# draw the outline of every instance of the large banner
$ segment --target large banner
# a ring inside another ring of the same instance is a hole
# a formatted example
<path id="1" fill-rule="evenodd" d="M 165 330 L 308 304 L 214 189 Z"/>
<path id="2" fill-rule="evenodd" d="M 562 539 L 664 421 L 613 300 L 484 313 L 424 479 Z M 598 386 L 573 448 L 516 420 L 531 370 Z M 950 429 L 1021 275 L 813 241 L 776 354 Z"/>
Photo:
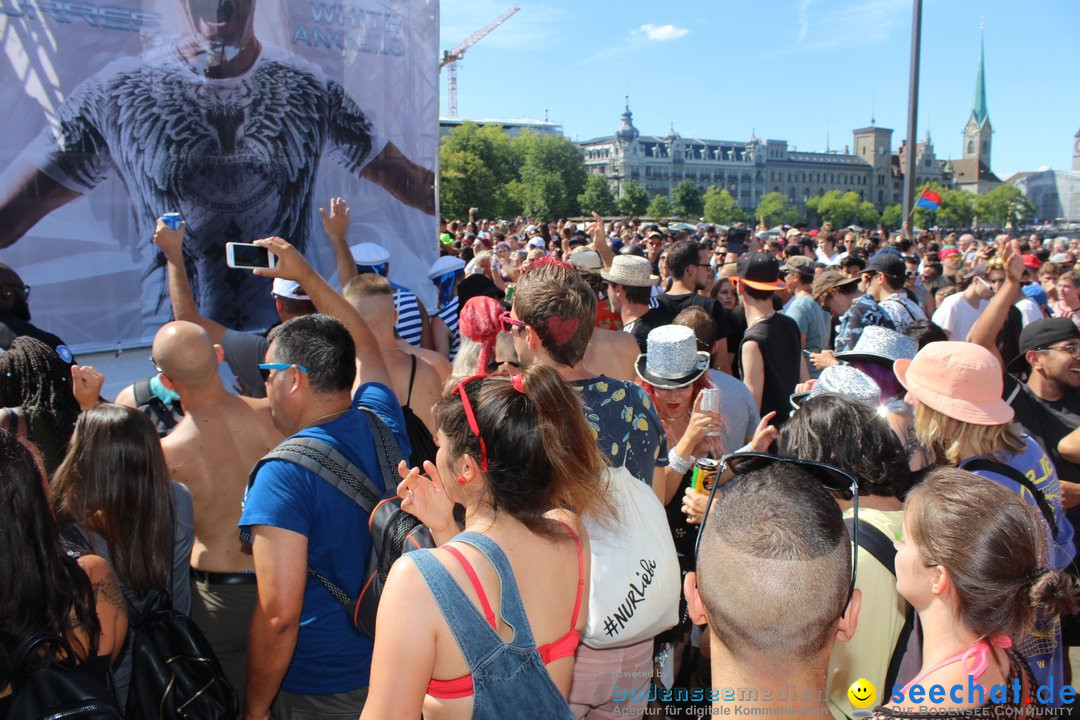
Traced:
<path id="1" fill-rule="evenodd" d="M 14 267 L 32 287 L 33 322 L 59 335 L 77 350 L 147 342 L 170 314 L 163 259 L 151 241 L 156 216 L 178 211 L 187 223 L 185 255 L 200 313 L 234 329 L 260 329 L 277 321 L 268 280 L 226 267 L 224 245 L 277 234 L 296 244 L 328 278 L 336 267 L 317 212 L 336 194 L 345 197 L 351 209 L 349 243 L 376 242 L 391 251 L 391 278 L 430 297 L 427 269 L 436 257 L 434 179 L 438 140 L 438 0 L 95 0 L 0 0 L 0 111 L 4 116 L 0 155 L 0 261 Z"/>

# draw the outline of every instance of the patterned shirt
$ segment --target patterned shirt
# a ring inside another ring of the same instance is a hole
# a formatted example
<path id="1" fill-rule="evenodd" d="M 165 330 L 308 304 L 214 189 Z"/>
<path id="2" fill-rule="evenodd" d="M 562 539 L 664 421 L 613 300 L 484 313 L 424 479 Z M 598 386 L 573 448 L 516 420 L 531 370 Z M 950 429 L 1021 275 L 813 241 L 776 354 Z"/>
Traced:
<path id="1" fill-rule="evenodd" d="M 601 375 L 590 379 L 573 381 L 567 383 L 580 393 L 586 408 L 586 418 L 597 439 L 599 448 L 613 466 L 624 466 L 637 478 L 650 485 L 656 467 L 668 465 L 666 436 L 655 407 L 646 392 L 638 385 Z"/>
<path id="2" fill-rule="evenodd" d="M 888 315 L 876 301 L 868 294 L 864 294 L 855 301 L 844 315 L 840 318 L 840 325 L 834 343 L 835 352 L 842 352 L 852 350 L 860 337 L 864 327 L 876 325 L 892 329 L 896 329 Z"/>

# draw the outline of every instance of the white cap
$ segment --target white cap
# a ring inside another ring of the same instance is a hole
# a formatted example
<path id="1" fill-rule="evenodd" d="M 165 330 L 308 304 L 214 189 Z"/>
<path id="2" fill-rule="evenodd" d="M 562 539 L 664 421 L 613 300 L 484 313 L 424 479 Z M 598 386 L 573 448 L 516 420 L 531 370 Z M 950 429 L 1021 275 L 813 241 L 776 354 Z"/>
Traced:
<path id="1" fill-rule="evenodd" d="M 280 297 L 298 300 L 310 300 L 309 296 L 305 294 L 300 286 L 296 281 L 279 278 L 274 278 L 272 289 L 272 294 Z"/>
<path id="2" fill-rule="evenodd" d="M 389 262 L 390 258 L 390 253 L 383 247 L 371 242 L 364 242 L 350 247 L 350 251 L 356 265 L 371 266 L 379 265 Z"/>
<path id="3" fill-rule="evenodd" d="M 466 266 L 466 262 L 455 256 L 446 255 L 441 257 L 432 265 L 428 275 L 429 279 L 436 279 L 448 273 L 463 270 Z"/>
<path id="4" fill-rule="evenodd" d="M 528 246 L 542 249 L 546 249 L 546 244 L 542 237 L 534 237 L 528 242 Z"/>

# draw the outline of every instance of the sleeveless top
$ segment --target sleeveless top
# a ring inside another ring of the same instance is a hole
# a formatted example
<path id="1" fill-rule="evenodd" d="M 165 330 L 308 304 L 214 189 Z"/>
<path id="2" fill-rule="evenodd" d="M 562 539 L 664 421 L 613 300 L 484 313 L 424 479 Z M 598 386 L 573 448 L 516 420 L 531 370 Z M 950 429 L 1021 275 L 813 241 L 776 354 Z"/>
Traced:
<path id="1" fill-rule="evenodd" d="M 422 575 L 467 662 L 471 674 L 451 680 L 431 680 L 427 694 L 441 698 L 475 697 L 472 718 L 476 720 L 499 720 L 510 717 L 555 719 L 574 719 L 567 702 L 547 671 L 544 663 L 573 655 L 578 643 L 578 634 L 574 629 L 580 607 L 584 584 L 582 550 L 576 538 L 579 560 L 579 583 L 570 632 L 558 641 L 542 648 L 537 647 L 524 609 L 512 569 L 504 553 L 494 541 L 478 532 L 463 532 L 450 542 L 463 542 L 475 548 L 493 564 L 500 578 L 501 594 L 500 612 L 502 617 L 514 630 L 514 637 L 508 644 L 496 632 L 497 621 L 473 569 L 455 547 L 443 546 L 463 565 L 480 598 L 485 615 L 481 614 L 450 574 L 428 549 L 408 553 Z"/>
<path id="2" fill-rule="evenodd" d="M 400 337 L 413 346 L 419 347 L 421 343 L 422 329 L 422 319 L 416 295 L 409 289 L 395 283 L 390 283 L 395 291 L 393 297 L 395 308 L 398 314 L 395 330 Z"/>
<path id="3" fill-rule="evenodd" d="M 460 345 L 460 335 L 458 327 L 459 311 L 459 299 L 456 295 L 448 304 L 438 310 L 436 314 L 444 322 L 451 333 L 451 338 L 449 350 L 449 360 L 453 362 Z"/>
<path id="4" fill-rule="evenodd" d="M 411 363 L 410 375 L 406 402 L 401 406 L 405 422 L 405 428 L 413 451 L 409 457 L 410 467 L 423 467 L 423 461 L 428 460 L 434 463 L 437 452 L 437 447 L 431 432 L 423 421 L 414 412 L 411 408 L 411 395 L 418 361 L 415 355 L 410 355 Z"/>

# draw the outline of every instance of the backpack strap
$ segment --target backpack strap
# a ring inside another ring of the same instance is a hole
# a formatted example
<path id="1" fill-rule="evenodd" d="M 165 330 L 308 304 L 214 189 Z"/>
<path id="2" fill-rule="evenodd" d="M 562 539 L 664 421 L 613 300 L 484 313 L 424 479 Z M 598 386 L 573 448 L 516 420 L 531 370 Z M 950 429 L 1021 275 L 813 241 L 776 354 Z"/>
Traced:
<path id="1" fill-rule="evenodd" d="M 272 450 L 259 460 L 249 474 L 247 486 L 249 492 L 259 470 L 269 460 L 284 460 L 298 465 L 321 478 L 347 497 L 369 514 L 381 499 L 383 493 L 378 489 L 361 469 L 328 443 L 313 437 L 296 437 L 287 440 Z M 377 443 L 384 446 L 376 455 L 386 483 L 386 467 L 391 457 L 384 443 L 384 435 L 378 430 L 380 424 L 389 437 L 395 452 L 400 456 L 389 430 L 372 412 L 373 421 L 369 415 L 370 411 L 365 410 L 363 414 Z M 332 596 L 342 604 L 352 615 L 356 602 L 349 594 L 309 564 L 307 572 L 322 584 Z M 241 539 L 249 543 L 253 542 L 250 533 L 243 528 L 240 532 Z"/>
<path id="2" fill-rule="evenodd" d="M 987 458 L 975 458 L 959 465 L 960 469 L 972 472 L 984 471 L 1002 475 L 1017 483 L 1023 488 L 1027 489 L 1035 499 L 1037 504 L 1052 532 L 1052 538 L 1056 540 L 1058 533 L 1058 527 L 1053 509 L 1050 505 L 1042 491 L 1028 478 L 1018 470 L 1004 463 Z"/>
<path id="3" fill-rule="evenodd" d="M 397 467 L 403 458 L 396 439 L 389 427 L 374 411 L 362 406 L 359 408 L 367 424 L 376 446 L 377 451 L 376 456 L 384 486 L 387 491 L 396 487 L 399 481 L 397 473 Z"/>
<path id="4" fill-rule="evenodd" d="M 132 389 L 134 401 L 137 407 L 147 405 L 156 397 L 153 392 L 148 378 L 143 378 L 132 384 Z"/>
<path id="5" fill-rule="evenodd" d="M 895 577 L 895 559 L 897 551 L 892 541 L 881 530 L 864 520 L 860 519 L 858 529 L 860 547 L 868 552 Z M 891 689 L 894 685 L 914 627 L 916 615 L 912 607 L 908 605 L 904 624 L 898 637 L 891 656 L 884 687 Z M 844 522 L 850 534 L 854 531 L 855 518 L 845 518 Z"/>

